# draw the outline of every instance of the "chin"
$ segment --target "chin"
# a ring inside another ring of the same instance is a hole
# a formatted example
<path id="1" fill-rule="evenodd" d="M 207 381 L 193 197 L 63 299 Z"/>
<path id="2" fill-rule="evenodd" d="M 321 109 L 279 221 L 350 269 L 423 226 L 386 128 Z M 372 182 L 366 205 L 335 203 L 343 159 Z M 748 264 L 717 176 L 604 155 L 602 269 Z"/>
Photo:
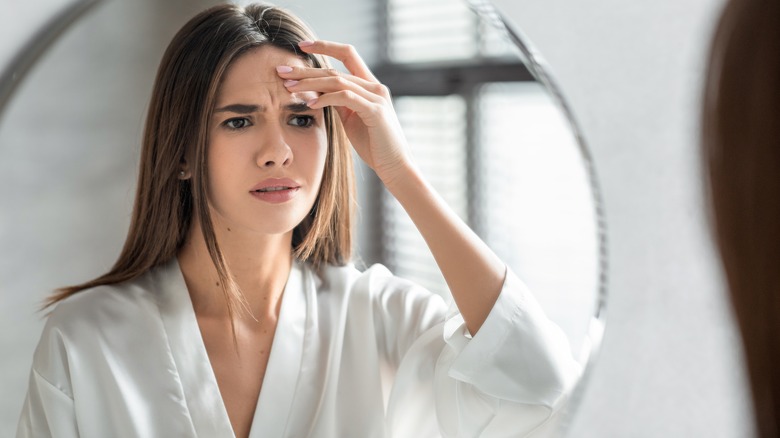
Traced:
<path id="1" fill-rule="evenodd" d="M 283 217 L 273 217 L 277 215 L 266 215 L 260 220 L 254 221 L 250 224 L 247 224 L 247 228 L 263 234 L 279 235 L 292 232 L 305 218 L 307 214 L 303 214 L 299 215 L 278 215 Z"/>
<path id="2" fill-rule="evenodd" d="M 279 209 L 275 211 L 270 211 L 266 210 L 261 212 L 254 211 L 248 212 L 246 211 L 233 215 L 224 214 L 224 212 L 217 212 L 211 216 L 215 226 L 220 227 L 224 227 L 236 230 L 241 229 L 253 234 L 280 235 L 291 232 L 307 217 L 309 210 L 293 209 L 297 211 L 292 211 L 285 209 Z"/>

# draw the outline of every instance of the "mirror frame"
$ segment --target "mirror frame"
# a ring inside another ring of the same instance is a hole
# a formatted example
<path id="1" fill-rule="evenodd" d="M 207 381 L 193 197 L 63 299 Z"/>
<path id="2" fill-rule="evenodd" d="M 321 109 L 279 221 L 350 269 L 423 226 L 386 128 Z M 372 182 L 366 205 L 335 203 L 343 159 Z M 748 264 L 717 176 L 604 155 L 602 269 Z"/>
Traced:
<path id="1" fill-rule="evenodd" d="M 570 107 L 564 98 L 546 62 L 521 31 L 515 27 L 487 0 L 462 0 L 478 15 L 494 26 L 505 31 L 507 35 L 525 57 L 527 62 L 526 68 L 534 78 L 546 88 L 551 98 L 558 106 L 569 124 L 577 143 L 590 185 L 597 229 L 598 255 L 598 275 L 595 313 L 591 318 L 587 333 L 590 348 L 583 366 L 583 373 L 573 390 L 560 425 L 562 433 L 567 433 L 573 416 L 580 402 L 599 352 L 606 324 L 606 309 L 608 268 L 607 227 L 604 204 L 591 153 Z M 29 71 L 60 35 L 92 9 L 104 0 L 76 0 L 53 16 L 35 31 L 15 53 L 6 67 L 0 74 L 0 121 L 7 105 L 11 100 L 14 93 Z"/>
<path id="2" fill-rule="evenodd" d="M 12 56 L 5 70 L 0 72 L 0 120 L 5 108 L 12 98 L 13 94 L 30 70 L 52 44 L 71 26 L 95 6 L 104 0 L 76 0 L 54 15 L 36 30 Z"/>
<path id="3" fill-rule="evenodd" d="M 550 71 L 550 67 L 524 34 L 504 17 L 492 4 L 489 0 L 465 0 L 474 12 L 495 27 L 502 29 L 525 57 L 527 62 L 526 67 L 534 78 L 546 88 L 551 98 L 561 111 L 569 124 L 576 141 L 590 184 L 596 224 L 598 248 L 598 271 L 596 306 L 587 331 L 587 338 L 590 344 L 590 348 L 583 366 L 583 373 L 572 392 L 561 423 L 562 433 L 567 434 L 573 416 L 582 399 L 583 393 L 591 374 L 600 349 L 606 324 L 606 306 L 608 286 L 608 255 L 607 226 L 604 202 L 596 173 L 594 161 L 571 108 L 565 100 L 557 83 Z"/>

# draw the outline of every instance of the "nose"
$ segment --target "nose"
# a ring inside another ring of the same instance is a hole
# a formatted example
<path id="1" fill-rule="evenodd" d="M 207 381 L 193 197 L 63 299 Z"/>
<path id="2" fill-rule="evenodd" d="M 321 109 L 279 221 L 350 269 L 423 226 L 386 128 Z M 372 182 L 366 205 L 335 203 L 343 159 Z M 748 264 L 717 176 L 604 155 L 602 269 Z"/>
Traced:
<path id="1" fill-rule="evenodd" d="M 256 161 L 258 167 L 265 168 L 269 168 L 277 166 L 286 167 L 292 163 L 293 155 L 291 150 L 284 137 L 282 129 L 277 123 L 269 123 L 262 132 L 264 134 L 260 140 L 260 146 L 258 149 Z"/>

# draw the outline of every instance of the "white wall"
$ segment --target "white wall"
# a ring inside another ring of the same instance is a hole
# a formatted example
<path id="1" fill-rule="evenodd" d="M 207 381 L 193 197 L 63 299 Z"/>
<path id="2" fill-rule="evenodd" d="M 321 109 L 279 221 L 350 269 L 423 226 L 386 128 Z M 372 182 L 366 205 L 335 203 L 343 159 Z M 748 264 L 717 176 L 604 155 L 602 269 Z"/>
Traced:
<path id="1" fill-rule="evenodd" d="M 707 232 L 697 166 L 699 99 L 706 51 L 714 19 L 722 4 L 720 0 L 667 0 L 651 2 L 629 2 L 622 0 L 592 2 L 533 0 L 495 0 L 495 4 L 509 15 L 544 55 L 568 98 L 591 146 L 605 197 L 609 232 L 610 270 L 607 327 L 601 353 L 574 419 L 570 437 L 744 437 L 753 434 L 738 340 L 724 294 L 723 284 Z"/>
<path id="2" fill-rule="evenodd" d="M 140 143 L 140 132 L 157 65 L 167 42 L 192 12 L 203 7 L 205 1 L 169 1 L 163 6 L 152 0 L 136 1 L 105 1 L 64 34 L 37 63 L 17 91 L 0 120 L 0 310 L 0 437 L 13 436 L 26 390 L 32 355 L 43 325 L 43 314 L 35 313 L 41 301 L 55 288 L 84 281 L 108 269 L 116 258 L 128 226 Z M 47 0 L 34 6 L 5 4 L 2 18 L 8 43 L 14 38 L 26 37 L 65 3 Z M 0 55 L 10 53 L 8 49 L 0 49 Z"/>

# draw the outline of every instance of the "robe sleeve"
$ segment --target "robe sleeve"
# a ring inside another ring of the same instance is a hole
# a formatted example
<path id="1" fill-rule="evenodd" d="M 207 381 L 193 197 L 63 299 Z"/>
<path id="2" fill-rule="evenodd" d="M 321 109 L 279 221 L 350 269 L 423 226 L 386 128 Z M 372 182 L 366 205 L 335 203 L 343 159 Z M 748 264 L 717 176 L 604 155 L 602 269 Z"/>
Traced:
<path id="1" fill-rule="evenodd" d="M 569 392 L 580 376 L 581 367 L 572 356 L 568 340 L 562 330 L 547 317 L 527 287 L 511 270 L 507 270 L 506 278 L 500 294 L 489 315 L 475 336 L 470 336 L 463 319 L 455 306 L 451 307 L 443 327 L 443 335 L 446 346 L 440 354 L 435 367 L 435 388 L 437 411 L 441 427 L 448 430 L 445 436 L 526 436 L 541 430 L 567 400 Z"/>
<path id="2" fill-rule="evenodd" d="M 76 421 L 73 399 L 67 394 L 45 379 L 33 369 L 30 376 L 29 389 L 23 407 L 16 434 L 17 438 L 59 437 L 64 438 L 79 437 Z"/>
<path id="3" fill-rule="evenodd" d="M 28 392 L 22 410 L 17 430 L 16 438 L 45 437 L 70 438 L 79 436 L 70 372 L 70 363 L 64 334 L 61 328 L 63 317 L 62 312 L 53 312 L 48 318 L 33 356 Z"/>
<path id="4" fill-rule="evenodd" d="M 412 323 L 415 340 L 406 350 L 397 373 L 388 411 L 393 437 L 424 430 L 427 435 L 436 432 L 445 437 L 494 437 L 543 436 L 564 404 L 571 389 L 581 373 L 581 367 L 573 358 L 568 340 L 562 330 L 547 317 L 527 287 L 510 269 L 496 303 L 478 332 L 472 338 L 454 302 L 443 314 L 440 322 L 420 333 L 435 317 L 425 312 L 439 313 L 438 297 L 433 299 L 433 310 L 413 309 L 424 303 L 394 298 L 406 302 L 402 318 L 412 315 L 422 316 L 423 323 Z M 431 417 L 430 404 L 435 408 L 435 424 L 428 430 L 424 425 L 432 423 L 426 417 Z"/>
<path id="5" fill-rule="evenodd" d="M 368 290 L 371 296 L 373 315 L 379 352 L 383 359 L 393 368 L 397 368 L 411 347 L 423 333 L 444 321 L 447 310 L 446 302 L 439 296 L 410 281 L 394 276 L 383 265 L 375 265 L 370 268 L 370 274 L 362 278 L 370 283 L 359 286 Z"/>

